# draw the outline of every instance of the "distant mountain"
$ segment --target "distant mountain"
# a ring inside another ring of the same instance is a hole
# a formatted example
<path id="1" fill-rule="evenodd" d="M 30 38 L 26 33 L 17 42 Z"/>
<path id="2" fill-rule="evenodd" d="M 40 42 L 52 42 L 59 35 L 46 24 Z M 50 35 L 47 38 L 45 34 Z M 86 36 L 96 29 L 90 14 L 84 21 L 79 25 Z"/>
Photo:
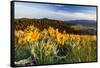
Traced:
<path id="1" fill-rule="evenodd" d="M 95 27 L 96 29 L 96 21 L 94 20 L 72 20 L 68 22 L 81 25 L 92 27 Z"/>

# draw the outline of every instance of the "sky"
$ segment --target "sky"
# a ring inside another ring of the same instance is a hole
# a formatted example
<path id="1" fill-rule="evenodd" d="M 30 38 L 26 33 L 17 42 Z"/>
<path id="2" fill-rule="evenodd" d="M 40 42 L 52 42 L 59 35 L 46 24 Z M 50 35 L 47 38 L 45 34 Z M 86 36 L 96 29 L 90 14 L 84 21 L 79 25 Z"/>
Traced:
<path id="1" fill-rule="evenodd" d="M 34 3 L 20 2 L 15 2 L 15 18 L 36 18 L 40 19 L 41 18 L 45 18 L 59 20 L 65 21 L 74 20 L 96 20 L 96 7 L 84 6 L 69 5 L 54 4 L 48 4 L 38 3 Z"/>

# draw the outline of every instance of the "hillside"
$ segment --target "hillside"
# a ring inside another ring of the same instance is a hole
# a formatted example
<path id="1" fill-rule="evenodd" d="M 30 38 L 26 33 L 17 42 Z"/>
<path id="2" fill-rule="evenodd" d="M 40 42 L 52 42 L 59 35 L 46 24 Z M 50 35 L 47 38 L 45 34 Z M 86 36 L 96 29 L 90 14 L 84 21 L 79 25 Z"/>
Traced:
<path id="1" fill-rule="evenodd" d="M 73 20 L 69 21 L 69 22 L 82 25 L 90 27 L 92 27 L 96 28 L 96 21 L 94 20 Z"/>
<path id="2" fill-rule="evenodd" d="M 45 29 L 43 28 L 48 28 L 50 26 L 56 29 L 57 28 L 61 31 L 59 32 L 63 32 L 64 29 L 67 33 L 80 34 L 84 34 L 95 35 L 96 33 L 96 29 L 92 28 L 91 27 L 82 25 L 83 24 L 77 25 L 80 23 L 74 23 L 70 21 L 71 22 L 67 21 L 53 20 L 47 18 L 37 19 L 31 19 L 25 18 L 21 18 L 19 19 L 15 19 L 15 23 L 14 21 L 15 25 L 15 29 L 18 30 L 23 30 L 28 26 L 33 25 L 41 30 Z"/>

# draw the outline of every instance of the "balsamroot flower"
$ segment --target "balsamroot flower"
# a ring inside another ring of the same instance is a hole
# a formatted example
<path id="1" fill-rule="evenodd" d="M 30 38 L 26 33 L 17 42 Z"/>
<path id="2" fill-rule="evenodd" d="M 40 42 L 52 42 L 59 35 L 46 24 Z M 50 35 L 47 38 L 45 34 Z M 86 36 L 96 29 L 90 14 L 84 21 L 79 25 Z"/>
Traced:
<path id="1" fill-rule="evenodd" d="M 33 41 L 37 41 L 39 39 L 40 33 L 38 32 L 33 32 L 33 34 L 31 36 L 31 40 Z"/>
<path id="2" fill-rule="evenodd" d="M 65 34 L 61 34 L 58 30 L 57 28 L 56 30 L 56 36 L 57 40 L 60 44 L 64 45 L 65 41 L 69 38 L 69 35 Z"/>
<path id="3" fill-rule="evenodd" d="M 50 28 L 49 26 L 48 31 L 51 37 L 54 37 L 55 35 L 55 29 L 51 27 Z"/>

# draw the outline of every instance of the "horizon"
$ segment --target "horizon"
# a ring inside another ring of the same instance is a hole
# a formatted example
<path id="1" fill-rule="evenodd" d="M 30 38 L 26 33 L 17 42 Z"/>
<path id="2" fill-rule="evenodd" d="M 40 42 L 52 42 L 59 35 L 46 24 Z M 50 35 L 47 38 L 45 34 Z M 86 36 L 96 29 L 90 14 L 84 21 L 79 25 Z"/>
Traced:
<path id="1" fill-rule="evenodd" d="M 69 5 L 65 4 L 67 5 L 53 4 L 48 4 L 38 3 L 34 3 L 20 2 L 15 2 L 15 18 L 26 18 L 39 19 L 48 18 L 46 19 L 60 20 L 64 21 L 77 20 L 95 20 L 96 22 L 96 7 L 85 6 Z"/>
<path id="2" fill-rule="evenodd" d="M 17 19 L 45 19 L 52 20 L 56 20 L 58 19 L 54 19 L 44 18 L 27 18 L 24 17 L 20 18 L 14 18 Z M 74 20 L 57 20 L 60 21 L 76 21 Z M 96 20 L 87 20 L 88 21 L 95 21 L 96 23 Z M 87 19 L 76 19 L 79 20 L 85 20 Z"/>

